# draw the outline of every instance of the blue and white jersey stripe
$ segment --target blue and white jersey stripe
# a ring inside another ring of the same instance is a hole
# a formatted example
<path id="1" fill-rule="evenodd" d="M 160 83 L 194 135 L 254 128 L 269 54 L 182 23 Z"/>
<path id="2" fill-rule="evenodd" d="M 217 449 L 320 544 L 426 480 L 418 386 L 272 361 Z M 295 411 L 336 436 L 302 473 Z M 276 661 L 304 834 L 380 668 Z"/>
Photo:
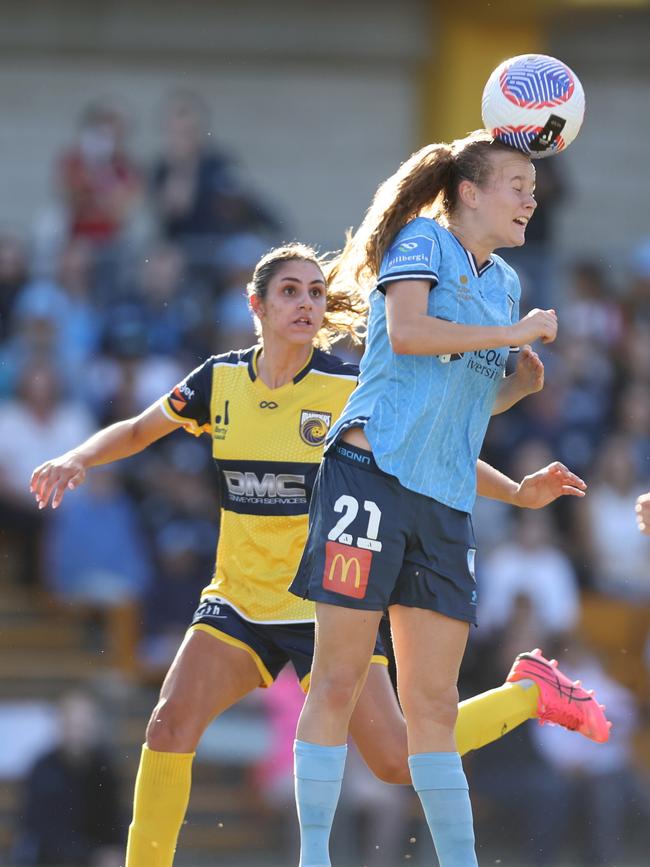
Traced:
<path id="1" fill-rule="evenodd" d="M 342 429 L 363 423 L 377 464 L 385 471 L 396 476 L 404 486 L 459 510 L 471 512 L 476 494 L 476 464 L 508 356 L 508 347 L 446 356 L 396 355 L 390 344 L 386 327 L 385 288 L 392 281 L 413 279 L 430 280 L 428 315 L 457 323 L 493 326 L 508 325 L 519 320 L 520 285 L 515 271 L 495 254 L 479 269 L 474 258 L 450 232 L 431 219 L 417 218 L 401 230 L 383 259 L 376 290 L 371 293 L 366 349 L 360 365 L 359 382 L 340 418 L 330 431 L 328 444 L 334 441 Z"/>

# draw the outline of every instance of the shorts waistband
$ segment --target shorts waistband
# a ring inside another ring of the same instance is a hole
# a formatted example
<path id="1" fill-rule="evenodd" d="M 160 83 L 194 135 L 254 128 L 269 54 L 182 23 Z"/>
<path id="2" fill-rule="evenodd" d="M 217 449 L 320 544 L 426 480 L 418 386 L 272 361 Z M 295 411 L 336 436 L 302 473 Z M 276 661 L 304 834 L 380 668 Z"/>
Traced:
<path id="1" fill-rule="evenodd" d="M 371 471 L 380 475 L 386 475 L 378 466 L 371 452 L 348 443 L 344 441 L 338 440 L 331 447 L 328 451 L 327 455 L 362 469 Z"/>

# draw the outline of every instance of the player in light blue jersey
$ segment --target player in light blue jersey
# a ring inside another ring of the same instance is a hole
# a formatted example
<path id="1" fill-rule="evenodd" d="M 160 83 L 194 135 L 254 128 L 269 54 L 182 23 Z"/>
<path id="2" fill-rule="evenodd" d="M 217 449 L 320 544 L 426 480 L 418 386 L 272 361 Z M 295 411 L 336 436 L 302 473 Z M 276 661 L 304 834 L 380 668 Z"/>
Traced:
<path id="1" fill-rule="evenodd" d="M 363 424 L 374 458 L 382 470 L 397 477 L 404 486 L 464 512 L 472 511 L 476 487 L 476 462 L 496 398 L 504 382 L 504 371 L 509 351 L 507 346 L 441 354 L 433 361 L 428 354 L 395 354 L 389 340 L 386 317 L 386 288 L 392 283 L 409 280 L 407 292 L 418 282 L 426 281 L 429 286 L 425 313 L 446 322 L 495 326 L 511 324 L 519 319 L 520 284 L 514 270 L 495 254 L 480 265 L 454 234 L 431 219 L 419 217 L 407 224 L 399 233 L 382 261 L 377 287 L 371 294 L 367 349 L 360 366 L 360 384 L 328 438 L 333 443 L 345 429 Z"/>
<path id="2" fill-rule="evenodd" d="M 329 445 L 311 498 L 309 538 L 291 591 L 316 601 L 317 639 L 310 689 L 298 726 L 296 745 L 296 794 L 302 841 L 301 867 L 329 865 L 327 842 L 342 780 L 349 722 L 366 677 L 382 611 L 389 611 L 397 666 L 399 695 L 407 726 L 411 779 L 421 800 L 442 867 L 469 867 L 477 863 L 468 788 L 454 739 L 458 699 L 457 678 L 471 623 L 476 623 L 475 541 L 470 515 L 476 492 L 477 459 L 495 402 L 502 411 L 516 399 L 503 375 L 509 347 L 556 339 L 557 319 L 554 310 L 535 310 L 519 321 L 520 284 L 515 273 L 493 250 L 523 245 L 527 224 L 535 209 L 535 171 L 531 160 L 480 131 L 450 145 L 429 145 L 415 154 L 380 187 L 362 225 L 348 243 L 334 269 L 332 284 L 369 292 L 368 336 L 358 384 L 329 438 Z"/>

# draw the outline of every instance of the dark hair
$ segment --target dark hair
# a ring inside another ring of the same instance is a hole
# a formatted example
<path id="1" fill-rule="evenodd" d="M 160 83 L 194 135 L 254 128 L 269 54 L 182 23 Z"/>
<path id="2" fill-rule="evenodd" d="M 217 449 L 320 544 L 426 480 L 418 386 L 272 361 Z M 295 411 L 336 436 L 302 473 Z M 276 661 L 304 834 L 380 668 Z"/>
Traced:
<path id="1" fill-rule="evenodd" d="M 328 287 L 326 310 L 323 323 L 315 338 L 314 343 L 321 348 L 328 348 L 336 340 L 347 337 L 356 343 L 360 342 L 365 324 L 366 304 L 360 293 L 339 288 L 331 292 Z M 248 298 L 254 295 L 262 301 L 266 299 L 270 282 L 284 264 L 293 261 L 302 261 L 311 262 L 319 268 L 327 284 L 330 268 L 328 257 L 319 255 L 311 246 L 297 242 L 292 242 L 270 250 L 257 263 L 252 278 L 247 287 Z M 261 334 L 261 328 L 256 318 L 256 333 Z"/>

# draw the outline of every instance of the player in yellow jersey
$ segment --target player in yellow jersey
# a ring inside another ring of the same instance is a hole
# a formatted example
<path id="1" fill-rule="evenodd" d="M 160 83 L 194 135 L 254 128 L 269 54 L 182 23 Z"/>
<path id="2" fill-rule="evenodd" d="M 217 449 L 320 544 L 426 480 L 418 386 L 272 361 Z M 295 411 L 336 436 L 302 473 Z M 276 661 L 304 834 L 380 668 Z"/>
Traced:
<path id="1" fill-rule="evenodd" d="M 126 867 L 167 867 L 172 864 L 177 838 L 189 800 L 193 754 L 209 722 L 257 687 L 270 685 L 287 661 L 292 661 L 303 688 L 307 688 L 314 647 L 314 605 L 288 593 L 307 535 L 308 506 L 325 436 L 356 384 L 357 368 L 322 350 L 333 336 L 355 335 L 366 313 L 358 299 L 329 291 L 320 260 L 313 250 L 297 243 L 270 251 L 257 265 L 248 293 L 261 341 L 253 348 L 211 357 L 168 394 L 137 417 L 111 425 L 71 451 L 36 468 L 30 485 L 40 508 L 59 505 L 66 491 L 81 485 L 88 468 L 132 455 L 181 426 L 196 435 L 209 434 L 222 490 L 221 525 L 214 576 L 203 592 L 194 619 L 162 686 L 159 700 L 148 724 L 136 782 L 133 819 L 129 833 Z M 607 728 L 592 731 L 572 706 L 557 670 L 541 657 L 524 654 L 528 666 L 522 681 L 519 660 L 505 685 L 461 704 L 456 734 L 461 754 L 490 742 L 531 717 L 540 717 L 572 727 L 597 740 L 606 737 Z M 379 639 L 370 671 L 350 729 L 364 759 L 378 777 L 392 783 L 408 783 L 406 729 L 386 668 L 387 659 Z M 584 483 L 560 464 L 553 464 L 516 483 L 480 461 L 477 470 L 479 492 L 520 506 L 538 508 L 565 494 L 582 496 Z M 543 367 L 533 352 L 523 351 L 516 373 L 504 380 L 498 403 L 500 411 L 543 384 Z M 592 698 L 587 699 L 596 715 L 603 713 Z"/>

